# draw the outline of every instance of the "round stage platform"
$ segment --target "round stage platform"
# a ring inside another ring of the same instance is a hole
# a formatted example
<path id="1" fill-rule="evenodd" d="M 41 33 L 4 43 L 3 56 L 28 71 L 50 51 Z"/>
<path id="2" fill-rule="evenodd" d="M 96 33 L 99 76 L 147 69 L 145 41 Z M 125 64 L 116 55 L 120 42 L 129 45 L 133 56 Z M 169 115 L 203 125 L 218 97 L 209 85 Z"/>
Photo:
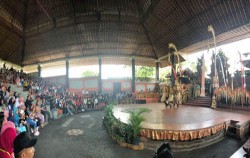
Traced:
<path id="1" fill-rule="evenodd" d="M 164 103 L 150 103 L 148 104 L 137 104 L 119 105 L 115 106 L 113 113 L 115 117 L 125 123 L 128 123 L 129 111 L 138 110 L 136 109 L 145 108 L 151 110 L 147 113 L 143 113 L 145 120 L 142 124 L 143 129 L 140 134 L 144 137 L 155 140 L 173 140 L 186 141 L 198 139 L 213 135 L 221 131 L 226 130 L 232 121 L 237 123 L 237 125 L 249 124 L 250 116 L 248 115 L 240 114 L 229 112 L 221 111 L 208 108 L 201 107 L 197 107 L 182 105 L 178 108 L 166 108 Z"/>

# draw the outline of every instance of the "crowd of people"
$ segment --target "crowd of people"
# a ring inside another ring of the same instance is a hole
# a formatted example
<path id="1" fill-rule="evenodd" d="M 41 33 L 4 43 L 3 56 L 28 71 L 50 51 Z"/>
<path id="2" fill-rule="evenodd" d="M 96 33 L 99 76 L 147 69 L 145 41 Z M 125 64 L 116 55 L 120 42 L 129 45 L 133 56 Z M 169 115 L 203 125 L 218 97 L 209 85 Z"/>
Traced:
<path id="1" fill-rule="evenodd" d="M 1 158 L 13 157 L 20 152 L 14 154 L 14 148 L 13 143 L 16 136 L 22 134 L 22 135 L 37 136 L 40 134 L 39 129 L 44 127 L 47 124 L 56 119 L 58 114 L 64 117 L 80 112 L 92 109 L 99 109 L 112 102 L 116 102 L 121 103 L 123 99 L 132 97 L 132 93 L 119 93 L 115 94 L 109 93 L 102 94 L 94 92 L 93 93 L 87 92 L 83 92 L 77 95 L 68 91 L 65 86 L 59 83 L 54 83 L 44 80 L 37 80 L 39 79 L 12 68 L 9 69 L 4 66 L 0 70 L 0 82 L 1 80 L 0 87 L 0 154 Z M 28 95 L 26 99 L 19 93 L 12 91 L 11 87 L 8 83 L 16 84 L 17 86 L 22 88 L 24 91 L 28 91 Z"/>

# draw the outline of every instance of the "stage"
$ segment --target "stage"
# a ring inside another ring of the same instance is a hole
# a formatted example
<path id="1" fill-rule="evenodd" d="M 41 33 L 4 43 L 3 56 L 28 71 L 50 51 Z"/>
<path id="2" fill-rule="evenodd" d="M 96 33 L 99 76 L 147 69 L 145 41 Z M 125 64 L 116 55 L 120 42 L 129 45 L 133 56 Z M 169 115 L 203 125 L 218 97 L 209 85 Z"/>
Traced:
<path id="1" fill-rule="evenodd" d="M 177 140 L 184 141 L 198 139 L 206 137 L 227 129 L 231 125 L 232 121 L 238 121 L 235 123 L 235 127 L 239 128 L 239 135 L 244 133 L 244 128 L 248 128 L 249 131 L 249 125 L 250 115 L 245 114 L 241 114 L 229 112 L 202 107 L 197 107 L 182 105 L 178 108 L 166 108 L 164 103 L 151 103 L 147 104 L 135 104 L 119 105 L 115 106 L 114 111 L 114 116 L 118 119 L 127 124 L 129 115 L 128 111 L 131 111 L 142 108 L 150 109 L 150 112 L 142 114 L 145 116 L 145 120 L 142 124 L 143 129 L 140 134 L 144 137 L 155 140 L 166 140 L 164 139 L 173 140 Z"/>

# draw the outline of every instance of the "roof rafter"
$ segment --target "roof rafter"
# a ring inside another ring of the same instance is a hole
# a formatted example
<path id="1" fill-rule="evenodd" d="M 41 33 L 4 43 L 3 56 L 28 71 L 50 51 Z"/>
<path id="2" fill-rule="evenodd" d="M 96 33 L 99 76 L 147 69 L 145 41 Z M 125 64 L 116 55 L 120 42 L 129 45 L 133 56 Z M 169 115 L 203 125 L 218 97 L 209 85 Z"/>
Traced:
<path id="1" fill-rule="evenodd" d="M 89 24 L 96 23 L 96 24 L 99 22 L 95 21 L 91 20 L 91 21 L 78 22 L 74 23 L 70 23 L 63 25 L 59 26 L 58 25 L 56 29 L 59 29 L 57 30 L 69 27 L 78 25 L 83 24 Z M 47 29 L 49 30 L 42 31 L 38 33 L 35 33 L 31 35 L 27 36 L 28 38 L 38 36 L 47 32 L 49 32 L 53 30 L 51 29 Z M 140 25 L 140 23 L 138 22 L 130 22 L 124 21 L 126 22 L 122 21 L 124 22 L 121 21 L 121 23 L 128 24 Z M 103 23 L 113 23 L 115 24 L 116 22 L 109 20 L 102 20 Z"/>
<path id="2" fill-rule="evenodd" d="M 195 18 L 200 17 L 204 14 L 208 12 L 214 8 L 212 7 L 214 7 L 220 4 L 224 1 L 225 1 L 227 0 L 222 0 L 218 2 L 211 6 L 207 8 L 201 12 L 188 18 L 188 19 L 181 24 L 173 28 L 168 30 L 169 31 L 165 33 L 172 32 L 173 32 L 179 28 L 185 25 L 186 25 Z M 158 39 L 162 37 L 164 34 L 160 34 L 156 39 L 155 41 L 152 42 L 158 41 Z"/>
<path id="3" fill-rule="evenodd" d="M 106 55 L 105 53 L 105 57 L 127 57 L 132 58 L 132 57 L 136 58 L 140 58 L 150 60 L 154 60 L 152 61 L 157 60 L 149 57 L 146 57 L 142 55 L 134 55 L 126 54 L 128 55 L 122 54 L 123 55 L 111 53 L 107 53 Z M 96 57 L 96 58 L 104 56 L 103 54 L 94 54 L 92 55 L 83 55 L 71 57 L 69 56 L 67 59 L 68 60 L 78 59 L 85 58 L 91 58 Z M 36 65 L 39 63 L 42 64 L 50 63 L 54 62 L 65 61 L 66 59 L 65 57 L 61 58 L 60 58 L 48 61 L 44 61 L 31 63 L 23 65 L 23 66 Z"/>
<path id="4" fill-rule="evenodd" d="M 140 15 L 141 16 L 140 20 L 141 18 L 140 22 L 141 20 L 141 24 L 143 28 L 147 38 L 150 43 L 150 44 L 153 49 L 153 51 L 155 58 L 158 58 L 157 54 L 155 50 L 155 48 L 153 44 L 151 39 L 150 38 L 149 34 L 144 24 L 143 19 L 143 14 L 139 5 L 139 4 L 138 0 L 136 0 L 136 4 Z M 152 4 L 152 0 L 151 1 L 151 6 Z"/>
<path id="5" fill-rule="evenodd" d="M 55 18 L 52 18 L 45 9 L 39 0 L 36 0 L 36 1 L 38 5 L 49 19 L 52 23 L 54 28 L 56 27 L 56 22 Z"/>
<path id="6" fill-rule="evenodd" d="M 14 55 L 17 55 L 13 52 L 15 52 L 17 48 L 19 48 L 24 39 L 21 39 L 17 45 L 16 44 L 16 48 L 15 46 L 12 51 L 6 55 L 3 59 L 4 60 L 8 61 L 10 58 L 11 57 Z"/>
<path id="7" fill-rule="evenodd" d="M 147 19 L 149 16 L 154 10 L 157 5 L 161 0 L 151 0 L 151 4 L 149 8 L 147 9 L 146 13 L 142 15 L 142 22 L 144 23 Z"/>

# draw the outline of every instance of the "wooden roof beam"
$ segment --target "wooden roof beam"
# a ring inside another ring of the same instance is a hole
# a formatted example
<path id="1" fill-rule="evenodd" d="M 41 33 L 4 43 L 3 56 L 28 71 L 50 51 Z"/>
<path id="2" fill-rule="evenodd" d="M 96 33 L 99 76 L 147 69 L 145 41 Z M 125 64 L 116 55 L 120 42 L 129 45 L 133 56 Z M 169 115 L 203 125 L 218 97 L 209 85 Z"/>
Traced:
<path id="1" fill-rule="evenodd" d="M 21 38 L 23 38 L 24 34 L 23 36 L 23 32 L 15 27 L 11 26 L 11 25 L 6 23 L 6 21 L 1 18 L 0 19 L 0 25 L 10 32 L 16 35 Z"/>
<path id="2" fill-rule="evenodd" d="M 25 10 L 23 20 L 23 30 L 25 30 L 27 17 L 25 16 L 27 16 L 27 12 L 28 4 L 29 0 L 27 0 L 25 4 L 24 3 L 25 7 Z M 23 63 L 22 63 L 24 59 L 25 51 L 25 39 L 22 44 L 21 54 L 21 58 L 20 61 L 21 59 L 20 65 L 22 66 Z"/>
<path id="3" fill-rule="evenodd" d="M 15 14 L 21 17 L 23 16 L 17 11 L 13 9 L 13 4 L 17 2 L 13 1 L 11 5 L 5 1 L 3 1 L 5 5 L 9 7 L 12 11 L 11 15 L 12 14 L 13 16 L 15 11 Z M 24 4 L 21 0 L 20 2 L 23 4 Z"/>
<path id="4" fill-rule="evenodd" d="M 18 47 L 19 49 L 19 47 L 22 43 L 24 40 L 25 39 L 21 39 L 17 45 L 15 46 L 17 47 L 14 47 L 12 51 L 10 53 L 6 53 L 6 55 L 3 59 L 3 60 L 8 61 L 10 58 L 11 57 L 14 55 L 17 55 L 14 53 L 17 49 Z"/>
<path id="5" fill-rule="evenodd" d="M 74 19 L 74 23 L 76 23 L 76 11 L 75 0 L 71 0 L 71 4 L 73 9 Z"/>
<path id="6" fill-rule="evenodd" d="M 149 57 L 146 57 L 142 55 L 138 55 L 122 54 L 118 54 L 108 53 L 110 54 L 101 55 L 103 54 L 97 55 L 96 54 L 90 55 L 85 55 L 70 57 L 66 58 L 69 60 L 77 59 L 86 58 L 90 58 L 97 57 L 95 58 L 102 57 L 127 57 L 132 58 L 132 57 L 136 59 L 139 58 L 137 59 L 152 60 L 154 61 L 157 60 L 157 59 Z M 66 59 L 65 60 L 66 55 L 65 57 L 56 59 L 50 60 L 39 62 L 37 62 L 37 60 L 34 62 L 32 62 L 28 64 L 22 65 L 24 66 L 37 65 L 38 63 L 43 64 L 45 64 L 55 62 L 65 61 Z"/>
<path id="7" fill-rule="evenodd" d="M 62 28 L 67 28 L 72 26 L 76 26 L 82 24 L 86 24 L 84 23 L 88 24 L 95 23 L 100 23 L 96 21 L 84 21 L 86 22 L 82 22 L 70 23 L 60 26 L 57 27 L 57 30 L 64 29 Z M 32 33 L 32 34 L 28 36 L 26 34 L 27 38 L 29 38 L 33 37 L 38 36 L 45 33 L 50 32 L 53 30 L 51 29 L 47 29 L 49 30 L 42 31 L 38 33 Z M 121 20 L 121 23 L 129 24 L 134 25 L 140 25 L 140 23 L 138 22 L 122 22 Z M 103 23 L 118 23 L 110 20 L 102 20 Z"/>
<path id="8" fill-rule="evenodd" d="M 195 18 L 199 17 L 204 14 L 208 12 L 214 8 L 212 7 L 214 7 L 220 4 L 225 1 L 227 0 L 222 0 L 205 9 L 199 13 L 193 16 L 192 16 L 185 21 L 181 24 L 177 26 L 172 29 L 171 29 L 167 32 L 166 33 L 175 31 L 176 30 L 180 27 L 189 23 Z M 163 35 L 164 34 L 160 34 L 153 42 L 158 41 L 158 39 L 162 37 Z M 166 18 L 168 18 L 167 16 Z"/>
<path id="9" fill-rule="evenodd" d="M 49 19 L 52 23 L 55 29 L 56 25 L 56 21 L 55 18 L 52 18 L 45 9 L 39 0 L 36 0 L 36 1 L 38 5 Z"/>
<path id="10" fill-rule="evenodd" d="M 144 14 L 142 12 L 142 22 L 144 23 L 152 12 L 153 12 L 155 8 L 160 1 L 161 0 L 151 0 L 151 5 L 150 6 Z"/>
<path id="11" fill-rule="evenodd" d="M 155 58 L 158 58 L 157 54 L 155 50 L 155 48 L 153 44 L 151 39 L 150 38 L 149 34 L 144 24 L 143 19 L 143 13 L 140 7 L 139 2 L 140 1 L 136 0 L 136 4 L 140 15 L 141 17 L 141 24 L 143 28 L 147 38 L 150 44 L 153 49 L 153 51 Z M 153 2 L 152 0 L 151 0 L 151 6 Z M 159 1 L 159 0 L 158 1 L 158 2 L 154 4 L 156 5 Z"/>

